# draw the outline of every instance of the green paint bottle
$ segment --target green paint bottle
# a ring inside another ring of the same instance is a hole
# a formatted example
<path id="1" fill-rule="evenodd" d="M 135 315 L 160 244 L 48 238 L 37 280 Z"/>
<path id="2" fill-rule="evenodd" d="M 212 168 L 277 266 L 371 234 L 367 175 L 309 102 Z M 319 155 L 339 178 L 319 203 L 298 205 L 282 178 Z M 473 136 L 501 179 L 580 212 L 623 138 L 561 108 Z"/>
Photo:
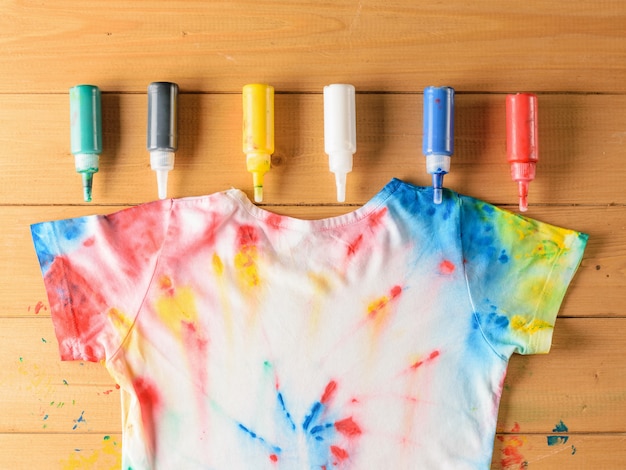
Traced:
<path id="1" fill-rule="evenodd" d="M 69 89 L 70 102 L 71 151 L 75 158 L 75 169 L 82 177 L 84 201 L 89 203 L 92 199 L 92 190 L 93 174 L 99 171 L 99 156 L 102 151 L 101 92 L 97 86 L 89 85 L 77 85 Z"/>

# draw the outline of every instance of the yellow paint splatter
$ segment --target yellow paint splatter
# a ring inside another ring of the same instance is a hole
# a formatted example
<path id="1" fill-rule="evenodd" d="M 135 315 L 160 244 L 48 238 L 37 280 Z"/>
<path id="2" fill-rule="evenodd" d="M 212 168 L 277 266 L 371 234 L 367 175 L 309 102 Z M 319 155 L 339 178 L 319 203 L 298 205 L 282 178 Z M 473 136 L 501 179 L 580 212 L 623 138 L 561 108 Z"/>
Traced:
<path id="1" fill-rule="evenodd" d="M 130 318 L 124 313 L 118 309 L 114 308 L 110 308 L 108 312 L 108 316 L 111 323 L 119 333 L 121 337 L 124 337 L 132 327 L 132 322 Z"/>
<path id="2" fill-rule="evenodd" d="M 389 316 L 391 310 L 389 305 L 392 300 L 399 296 L 402 290 L 400 286 L 394 286 L 388 296 L 384 295 L 370 303 L 367 308 L 367 316 L 373 323 L 375 332 L 378 333 Z"/>
<path id="3" fill-rule="evenodd" d="M 216 274 L 217 275 L 221 277 L 223 274 L 224 270 L 224 266 L 222 261 L 220 257 L 216 254 L 214 254 L 212 259 L 212 263 L 213 269 Z"/>
<path id="4" fill-rule="evenodd" d="M 234 262 L 239 281 L 245 286 L 250 287 L 254 287 L 259 285 L 260 281 L 257 264 L 258 256 L 257 247 L 254 245 L 243 245 L 240 251 L 235 254 Z"/>
<path id="5" fill-rule="evenodd" d="M 516 315 L 512 317 L 510 324 L 512 328 L 517 331 L 528 334 L 534 334 L 542 330 L 549 329 L 553 328 L 553 325 L 543 320 L 535 318 L 529 321 L 527 318 L 521 315 Z"/>
<path id="6" fill-rule="evenodd" d="M 182 323 L 193 324 L 197 321 L 198 317 L 194 295 L 191 289 L 186 287 L 176 289 L 174 295 L 166 295 L 157 300 L 156 305 L 157 312 L 160 319 L 166 326 L 171 331 L 175 333 L 180 337 L 182 334 Z"/>
<path id="7" fill-rule="evenodd" d="M 89 453 L 84 453 L 81 451 L 77 450 L 70 455 L 68 460 L 61 460 L 62 470 L 84 470 L 97 468 L 104 470 L 120 470 L 122 463 L 122 459 L 121 446 L 113 439 L 109 436 L 104 436 L 100 448 L 96 449 Z"/>

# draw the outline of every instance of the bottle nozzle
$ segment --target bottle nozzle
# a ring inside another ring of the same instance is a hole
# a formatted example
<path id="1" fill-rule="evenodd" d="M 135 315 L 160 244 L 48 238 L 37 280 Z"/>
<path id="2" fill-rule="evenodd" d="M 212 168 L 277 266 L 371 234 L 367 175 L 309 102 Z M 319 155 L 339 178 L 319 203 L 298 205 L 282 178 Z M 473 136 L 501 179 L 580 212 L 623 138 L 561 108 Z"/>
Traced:
<path id="1" fill-rule="evenodd" d="M 85 202 L 92 202 L 92 192 L 93 176 L 93 172 L 86 171 L 81 173 L 83 189 L 83 196 Z"/>
<path id="2" fill-rule="evenodd" d="M 346 198 L 346 173 L 341 173 L 337 172 L 335 175 L 337 195 L 337 202 L 345 202 Z"/>
<path id="3" fill-rule="evenodd" d="M 529 181 L 518 181 L 518 185 L 519 207 L 520 212 L 526 212 L 528 209 L 528 199 Z"/>
<path id="4" fill-rule="evenodd" d="M 255 202 L 259 203 L 263 201 L 263 183 L 265 171 L 253 171 L 252 174 L 253 178 L 253 182 L 254 198 Z"/>
<path id="5" fill-rule="evenodd" d="M 441 204 L 443 197 L 443 181 L 445 173 L 441 172 L 432 174 L 433 198 L 433 202 L 436 204 Z"/>
<path id="6" fill-rule="evenodd" d="M 167 186 L 168 176 L 169 170 L 155 170 L 157 175 L 158 195 L 159 199 L 163 199 L 167 198 Z"/>
<path id="7" fill-rule="evenodd" d="M 164 200 L 167 196 L 167 190 L 168 172 L 174 168 L 175 158 L 174 152 L 156 150 L 150 152 L 150 156 L 151 168 L 157 173 L 158 197 Z"/>

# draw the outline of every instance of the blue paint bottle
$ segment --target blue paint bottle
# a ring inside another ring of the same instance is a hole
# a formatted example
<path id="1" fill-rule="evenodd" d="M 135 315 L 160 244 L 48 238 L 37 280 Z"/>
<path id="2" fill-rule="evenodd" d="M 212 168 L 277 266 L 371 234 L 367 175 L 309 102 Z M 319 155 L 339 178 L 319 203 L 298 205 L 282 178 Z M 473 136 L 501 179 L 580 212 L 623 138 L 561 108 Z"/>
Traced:
<path id="1" fill-rule="evenodd" d="M 449 87 L 438 87 L 428 86 L 424 91 L 423 124 L 423 153 L 426 158 L 427 172 L 432 175 L 433 195 L 434 204 L 440 204 L 442 200 L 443 177 L 450 171 L 450 160 L 453 152 L 454 142 L 454 89 Z"/>

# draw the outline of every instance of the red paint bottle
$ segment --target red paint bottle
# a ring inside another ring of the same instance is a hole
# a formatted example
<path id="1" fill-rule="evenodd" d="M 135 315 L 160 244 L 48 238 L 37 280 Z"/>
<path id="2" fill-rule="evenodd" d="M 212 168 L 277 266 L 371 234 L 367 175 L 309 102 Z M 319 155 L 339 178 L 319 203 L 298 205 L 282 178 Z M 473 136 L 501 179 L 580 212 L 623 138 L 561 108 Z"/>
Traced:
<path id="1" fill-rule="evenodd" d="M 528 207 L 528 193 L 529 183 L 535 178 L 536 166 L 538 159 L 538 135 L 537 112 L 537 95 L 527 93 L 507 94 L 506 101 L 506 126 L 507 148 L 507 158 L 511 166 L 511 178 L 518 183 L 519 208 L 524 213 Z"/>

